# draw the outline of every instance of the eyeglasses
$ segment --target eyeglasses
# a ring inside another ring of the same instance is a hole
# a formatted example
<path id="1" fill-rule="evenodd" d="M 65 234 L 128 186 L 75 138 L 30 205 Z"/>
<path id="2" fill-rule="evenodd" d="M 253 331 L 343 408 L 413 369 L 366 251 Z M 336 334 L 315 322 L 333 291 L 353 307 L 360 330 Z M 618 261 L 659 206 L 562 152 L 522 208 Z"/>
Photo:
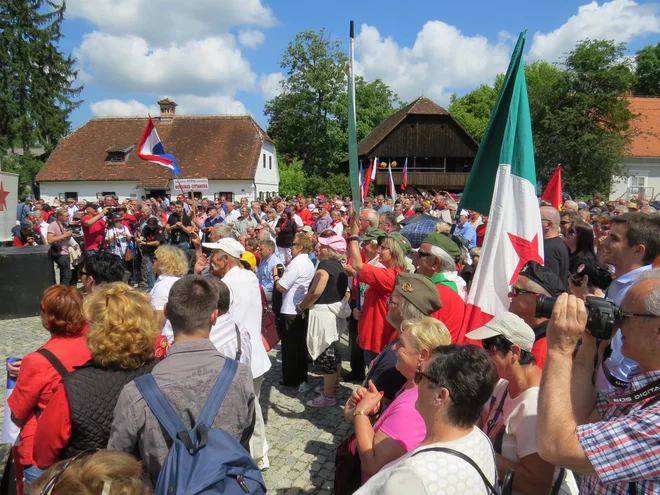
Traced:
<path id="1" fill-rule="evenodd" d="M 533 294 L 538 295 L 538 293 L 520 288 L 513 286 L 511 286 L 509 291 L 510 297 L 515 297 L 521 294 Z"/>
<path id="2" fill-rule="evenodd" d="M 563 226 L 571 223 L 571 222 L 566 220 L 562 220 L 561 222 L 560 220 L 560 225 Z"/>
<path id="3" fill-rule="evenodd" d="M 626 319 L 634 317 L 647 318 L 660 318 L 660 315 L 658 315 L 638 313 L 620 312 L 618 317 L 618 321 L 619 325 L 624 323 Z"/>
<path id="4" fill-rule="evenodd" d="M 63 473 L 70 467 L 72 463 L 83 457 L 96 453 L 99 449 L 89 449 L 79 453 L 64 463 L 60 470 L 49 480 L 43 488 L 40 493 L 42 495 L 50 495 L 54 487 L 59 480 Z"/>
<path id="5" fill-rule="evenodd" d="M 432 382 L 432 379 L 419 368 L 415 371 L 414 382 L 416 385 L 420 383 L 422 379 L 422 378 L 426 378 L 429 382 Z"/>

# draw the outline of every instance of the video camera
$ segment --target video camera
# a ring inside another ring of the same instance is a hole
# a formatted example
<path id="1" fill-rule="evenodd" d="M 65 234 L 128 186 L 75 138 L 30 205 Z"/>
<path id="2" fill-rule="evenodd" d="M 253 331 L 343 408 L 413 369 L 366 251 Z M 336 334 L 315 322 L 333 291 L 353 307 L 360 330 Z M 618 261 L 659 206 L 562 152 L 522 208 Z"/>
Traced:
<path id="1" fill-rule="evenodd" d="M 577 268 L 575 273 L 572 277 L 573 282 L 577 285 L 580 285 L 583 277 L 588 275 L 588 284 L 596 287 L 604 291 L 608 289 L 612 281 L 612 278 L 610 272 L 602 268 L 596 267 L 595 269 L 585 264 L 580 264 Z"/>
<path id="2" fill-rule="evenodd" d="M 110 207 L 105 215 L 106 219 L 106 220 L 111 222 L 115 220 L 115 219 L 122 218 L 121 211 L 122 210 L 118 207 Z"/>
<path id="3" fill-rule="evenodd" d="M 586 327 L 589 332 L 594 338 L 602 340 L 610 340 L 621 317 L 621 311 L 614 301 L 608 299 L 595 296 L 587 296 L 585 302 L 588 315 Z M 536 305 L 536 318 L 550 318 L 557 299 L 558 298 L 539 294 Z"/>

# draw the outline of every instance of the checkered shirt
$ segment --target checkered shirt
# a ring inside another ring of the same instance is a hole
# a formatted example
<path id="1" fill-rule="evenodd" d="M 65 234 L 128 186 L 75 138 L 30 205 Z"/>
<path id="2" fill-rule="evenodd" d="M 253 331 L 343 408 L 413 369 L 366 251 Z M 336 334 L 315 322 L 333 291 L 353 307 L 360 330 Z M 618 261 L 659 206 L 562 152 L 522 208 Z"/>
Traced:
<path id="1" fill-rule="evenodd" d="M 585 476 L 583 480 L 580 494 L 585 495 L 628 495 L 631 482 L 636 482 L 637 494 L 660 494 L 660 401 L 644 409 L 645 402 L 627 405 L 608 403 L 603 395 L 599 394 L 596 405 L 602 420 L 596 423 L 578 426 L 577 433 L 581 446 L 597 473 L 597 477 Z M 645 388 L 654 381 L 660 379 L 660 370 L 635 376 L 625 389 L 616 391 L 615 395 L 621 395 Z"/>
<path id="2" fill-rule="evenodd" d="M 421 220 L 423 221 L 414 222 L 407 225 L 400 230 L 400 234 L 408 239 L 413 248 L 418 248 L 421 244 L 428 233 L 436 232 L 437 222 L 432 220 Z"/>

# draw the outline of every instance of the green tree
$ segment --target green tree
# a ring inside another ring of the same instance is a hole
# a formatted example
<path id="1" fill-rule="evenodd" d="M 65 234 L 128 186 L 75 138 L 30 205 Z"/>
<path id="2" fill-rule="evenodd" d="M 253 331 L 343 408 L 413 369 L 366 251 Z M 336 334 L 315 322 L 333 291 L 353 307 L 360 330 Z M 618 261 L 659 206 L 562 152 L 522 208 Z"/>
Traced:
<path id="1" fill-rule="evenodd" d="M 64 16 L 65 5 L 48 0 L 0 0 L 0 157 L 5 157 L 17 148 L 23 151 L 23 157 L 6 158 L 7 167 L 17 171 L 23 184 L 33 181 L 39 167 L 35 157 L 31 157 L 30 150 L 39 146 L 49 153 L 70 129 L 69 114 L 82 102 L 73 100 L 82 91 L 82 86 L 74 87 L 77 71 L 73 68 L 75 61 L 58 50 L 57 44 L 61 37 L 61 26 Z"/>
<path id="2" fill-rule="evenodd" d="M 278 154 L 279 172 L 280 176 L 279 189 L 280 196 L 296 196 L 304 193 L 307 180 L 306 174 L 303 170 L 303 161 L 294 158 L 290 163 L 286 164 L 285 159 L 279 152 Z"/>
<path id="3" fill-rule="evenodd" d="M 342 49 L 341 41 L 328 37 L 323 29 L 318 32 L 308 31 L 298 33 L 285 51 L 280 65 L 286 75 L 280 94 L 266 103 L 264 113 L 269 119 L 268 133 L 276 143 L 278 151 L 289 161 L 298 158 L 304 162 L 304 169 L 309 178 L 316 175 L 324 177 L 334 170 L 338 163 L 345 160 L 348 152 L 347 126 L 348 122 L 347 78 L 345 73 L 347 58 Z M 360 77 L 356 77 L 357 139 L 361 140 L 377 125 L 401 105 L 400 100 L 383 81 L 377 80 L 369 83 Z"/>
<path id="4" fill-rule="evenodd" d="M 636 52 L 636 75 L 635 94 L 642 96 L 660 96 L 660 43 L 654 45 L 649 45 Z"/>
<path id="5" fill-rule="evenodd" d="M 498 75 L 494 85 L 490 86 L 485 84 L 480 86 L 463 96 L 459 97 L 455 94 L 451 95 L 450 105 L 448 110 L 464 129 L 479 143 L 485 133 L 492 111 L 496 102 L 499 90 L 503 81 L 503 75 Z"/>

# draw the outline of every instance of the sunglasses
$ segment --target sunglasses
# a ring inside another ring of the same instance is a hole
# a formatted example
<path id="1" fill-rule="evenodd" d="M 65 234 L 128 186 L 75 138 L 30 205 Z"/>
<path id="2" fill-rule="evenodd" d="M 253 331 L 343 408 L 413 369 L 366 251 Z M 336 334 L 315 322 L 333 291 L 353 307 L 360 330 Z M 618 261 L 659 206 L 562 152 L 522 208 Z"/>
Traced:
<path id="1" fill-rule="evenodd" d="M 576 230 L 574 228 L 570 228 L 567 230 L 567 234 L 569 235 L 573 235 L 576 234 Z"/>
<path id="2" fill-rule="evenodd" d="M 531 291 L 520 288 L 513 286 L 510 287 L 510 292 L 511 296 L 515 297 L 521 294 L 532 294 L 539 295 L 535 292 Z"/>
<path id="3" fill-rule="evenodd" d="M 617 323 L 621 325 L 622 324 L 628 319 L 633 317 L 648 318 L 660 318 L 660 315 L 646 314 L 642 313 L 638 313 L 620 312 L 617 318 Z"/>

